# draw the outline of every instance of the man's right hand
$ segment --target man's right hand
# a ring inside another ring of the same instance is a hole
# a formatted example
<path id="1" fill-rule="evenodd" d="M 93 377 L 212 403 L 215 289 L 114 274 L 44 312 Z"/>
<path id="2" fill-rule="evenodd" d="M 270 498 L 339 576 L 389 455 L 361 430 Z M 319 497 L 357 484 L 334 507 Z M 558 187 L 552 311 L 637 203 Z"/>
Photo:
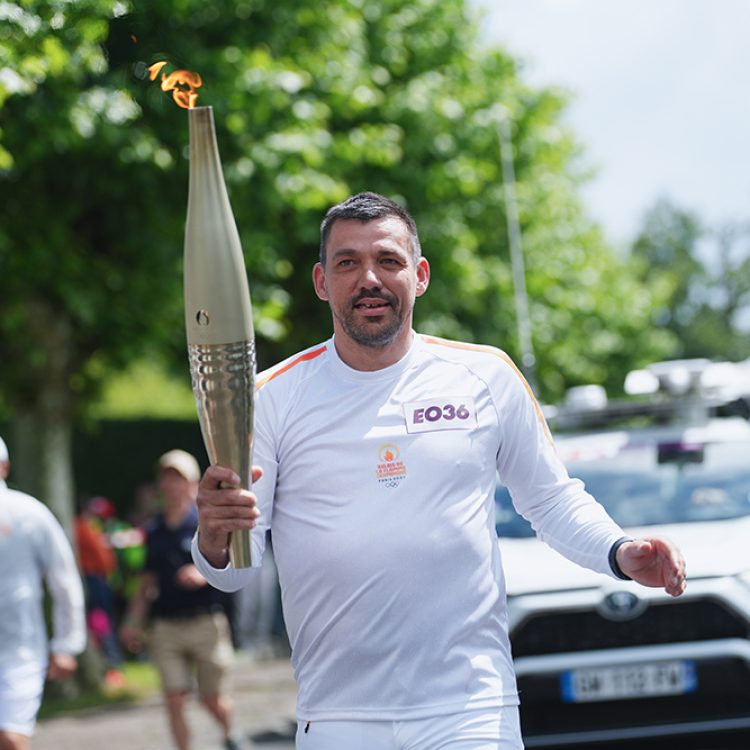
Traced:
<path id="1" fill-rule="evenodd" d="M 254 528 L 260 514 L 256 506 L 256 496 L 250 491 L 240 488 L 240 478 L 230 469 L 213 464 L 206 470 L 199 484 L 197 500 L 199 515 L 199 549 L 208 562 L 216 568 L 224 568 L 228 562 L 229 534 L 234 531 Z M 252 467 L 252 483 L 257 482 L 262 475 L 261 467 Z"/>
<path id="2" fill-rule="evenodd" d="M 75 656 L 67 654 L 57 653 L 51 653 L 48 668 L 48 679 L 55 681 L 61 681 L 66 679 L 73 675 L 77 668 L 77 660 Z"/>
<path id="3" fill-rule="evenodd" d="M 144 634 L 142 628 L 138 625 L 126 621 L 120 628 L 118 633 L 120 641 L 127 649 L 131 653 L 136 654 L 142 652 L 144 645 Z"/>

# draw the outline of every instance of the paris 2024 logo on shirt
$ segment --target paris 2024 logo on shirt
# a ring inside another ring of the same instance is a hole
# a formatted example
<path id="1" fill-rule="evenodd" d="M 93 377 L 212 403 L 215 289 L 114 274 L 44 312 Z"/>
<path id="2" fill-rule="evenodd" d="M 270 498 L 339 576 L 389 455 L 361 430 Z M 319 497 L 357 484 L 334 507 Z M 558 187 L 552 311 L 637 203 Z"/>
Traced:
<path id="1" fill-rule="evenodd" d="M 406 468 L 404 463 L 400 458 L 400 452 L 398 446 L 393 443 L 386 443 L 378 447 L 378 460 L 376 470 L 376 475 L 378 483 L 384 486 L 392 488 L 397 487 L 406 476 Z"/>

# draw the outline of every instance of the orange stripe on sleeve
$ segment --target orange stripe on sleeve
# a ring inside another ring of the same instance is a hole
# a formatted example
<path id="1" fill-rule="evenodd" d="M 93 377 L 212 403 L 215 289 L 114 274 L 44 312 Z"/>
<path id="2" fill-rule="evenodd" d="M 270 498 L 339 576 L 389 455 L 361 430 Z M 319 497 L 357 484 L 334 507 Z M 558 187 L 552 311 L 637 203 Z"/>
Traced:
<path id="1" fill-rule="evenodd" d="M 425 336 L 421 336 L 425 342 L 429 344 L 437 344 L 459 349 L 488 353 L 498 357 L 507 363 L 514 371 L 521 380 L 531 399 L 546 436 L 550 443 L 554 445 L 554 441 L 540 406 L 529 384 L 519 369 L 510 357 L 503 351 L 494 347 L 473 344 L 453 341 L 436 337 Z"/>
<path id="2" fill-rule="evenodd" d="M 256 382 L 256 390 L 258 390 L 270 381 L 282 374 L 288 371 L 301 362 L 313 360 L 327 350 L 327 345 L 323 345 L 317 349 L 308 352 L 299 356 L 284 366 Z"/>

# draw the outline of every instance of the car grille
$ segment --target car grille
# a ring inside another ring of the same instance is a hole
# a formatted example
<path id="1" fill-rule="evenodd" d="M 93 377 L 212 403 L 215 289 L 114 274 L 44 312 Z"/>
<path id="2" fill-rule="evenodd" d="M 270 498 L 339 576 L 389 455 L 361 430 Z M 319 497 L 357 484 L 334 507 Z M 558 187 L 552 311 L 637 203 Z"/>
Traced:
<path id="1" fill-rule="evenodd" d="M 514 657 L 648 645 L 750 637 L 750 625 L 737 614 L 714 600 L 704 599 L 652 604 L 636 618 L 620 622 L 608 620 L 596 611 L 583 611 L 547 612 L 533 615 L 521 623 L 511 635 L 512 648 Z"/>

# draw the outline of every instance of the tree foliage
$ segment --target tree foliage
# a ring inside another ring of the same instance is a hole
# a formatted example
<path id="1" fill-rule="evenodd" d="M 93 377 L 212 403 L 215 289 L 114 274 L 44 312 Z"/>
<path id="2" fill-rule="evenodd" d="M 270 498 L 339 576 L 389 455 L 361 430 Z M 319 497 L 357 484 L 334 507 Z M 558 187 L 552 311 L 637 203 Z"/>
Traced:
<path id="1" fill-rule="evenodd" d="M 662 304 L 656 311 L 656 323 L 674 334 L 676 344 L 674 354 L 681 357 L 703 357 L 720 360 L 741 360 L 750 356 L 750 335 L 747 315 L 750 310 L 750 225 L 730 222 L 716 228 L 706 227 L 694 213 L 679 208 L 666 199 L 661 199 L 647 212 L 639 235 L 633 245 L 632 253 L 642 279 L 649 286 L 659 286 L 665 290 Z"/>
<path id="2" fill-rule="evenodd" d="M 304 0 L 288 4 L 262 0 L 153 0 L 128 3 L 111 0 L 29 0 L 0 4 L 0 144 L 0 272 L 4 280 L 0 329 L 1 393 L 10 415 L 27 414 L 42 422 L 70 420 L 109 375 L 137 357 L 162 355 L 185 373 L 180 263 L 187 188 L 187 116 L 147 77 L 146 66 L 160 59 L 203 75 L 199 104 L 213 106 L 224 171 L 247 260 L 261 367 L 329 335 L 329 311 L 311 293 L 310 270 L 317 257 L 318 224 L 327 206 L 365 188 L 402 200 L 415 217 L 434 273 L 430 290 L 417 306 L 417 326 L 426 332 L 494 344 L 518 356 L 498 138 L 499 118 L 510 117 L 540 390 L 548 400 L 559 396 L 566 385 L 590 381 L 620 386 L 624 370 L 666 352 L 670 340 L 649 326 L 656 292 L 638 281 L 583 213 L 576 191 L 583 178 L 580 147 L 561 121 L 567 100 L 558 92 L 526 85 L 514 60 L 501 50 L 479 46 L 477 24 L 464 0 Z"/>
<path id="3" fill-rule="evenodd" d="M 0 355 L 3 361 L 3 389 L 12 396 L 12 404 L 34 404 L 50 377 L 50 351 L 60 347 L 59 375 L 75 392 L 85 396 L 86 388 L 102 374 L 104 365 L 120 366 L 137 354 L 141 342 L 165 332 L 164 321 L 173 322 L 176 309 L 171 279 L 179 273 L 179 258 L 174 255 L 174 239 L 181 223 L 161 206 L 169 157 L 149 130 L 134 126 L 142 111 L 117 76 L 110 73 L 104 48 L 113 3 L 86 1 L 73 4 L 65 2 L 24 3 L 23 19 L 11 30 L 13 45 L 5 39 L 4 51 L 16 49 L 17 84 L 3 93 L 7 96 L 1 112 L 3 146 L 10 162 L 0 178 L 0 201 L 7 219 L 0 230 L 0 264 L 4 280 L 4 316 L 0 325 Z"/>

